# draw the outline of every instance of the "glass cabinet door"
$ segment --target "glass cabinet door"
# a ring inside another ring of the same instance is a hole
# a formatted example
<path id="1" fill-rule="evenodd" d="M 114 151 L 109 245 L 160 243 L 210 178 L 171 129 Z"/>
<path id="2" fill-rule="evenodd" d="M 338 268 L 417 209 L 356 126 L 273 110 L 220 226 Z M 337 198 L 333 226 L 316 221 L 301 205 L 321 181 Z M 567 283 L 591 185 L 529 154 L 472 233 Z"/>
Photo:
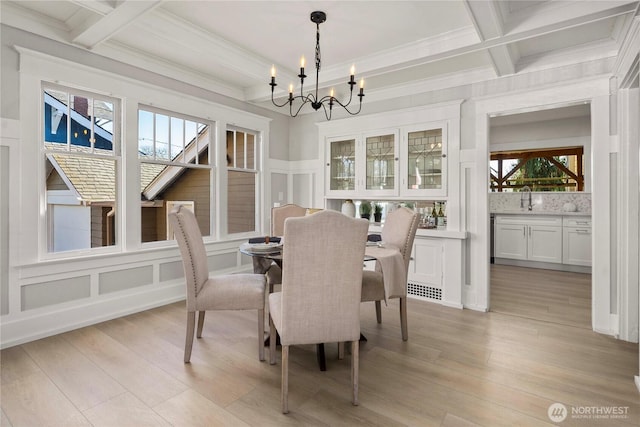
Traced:
<path id="1" fill-rule="evenodd" d="M 395 168 L 396 157 L 395 148 L 395 134 L 387 134 L 389 135 L 370 136 L 366 137 L 365 141 L 366 159 L 366 190 L 391 190 L 395 189 Z"/>
<path id="2" fill-rule="evenodd" d="M 446 127 L 441 127 L 411 129 L 406 132 L 406 168 L 402 191 L 406 194 L 441 195 L 446 194 Z"/>
<path id="3" fill-rule="evenodd" d="M 356 176 L 356 166 L 355 162 L 356 146 L 356 139 L 339 140 L 329 141 L 329 167 L 330 171 L 329 188 L 332 191 L 351 191 L 355 190 Z"/>

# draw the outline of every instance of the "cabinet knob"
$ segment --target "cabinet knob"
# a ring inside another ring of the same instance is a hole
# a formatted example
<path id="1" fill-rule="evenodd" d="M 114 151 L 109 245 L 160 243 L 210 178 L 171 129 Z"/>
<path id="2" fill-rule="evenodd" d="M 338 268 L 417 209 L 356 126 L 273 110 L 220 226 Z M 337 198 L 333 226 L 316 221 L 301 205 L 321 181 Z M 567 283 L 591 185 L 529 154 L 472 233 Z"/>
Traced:
<path id="1" fill-rule="evenodd" d="M 442 158 L 446 158 L 446 154 L 444 152 L 442 155 Z"/>
<path id="2" fill-rule="evenodd" d="M 326 166 L 330 166 L 330 163 L 327 163 Z"/>

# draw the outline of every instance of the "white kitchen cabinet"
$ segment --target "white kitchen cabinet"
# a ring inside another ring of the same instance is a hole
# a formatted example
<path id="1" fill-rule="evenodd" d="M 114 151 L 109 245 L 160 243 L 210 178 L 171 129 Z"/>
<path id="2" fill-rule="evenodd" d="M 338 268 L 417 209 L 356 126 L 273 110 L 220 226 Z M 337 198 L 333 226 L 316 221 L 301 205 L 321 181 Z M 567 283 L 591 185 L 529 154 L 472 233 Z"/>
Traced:
<path id="1" fill-rule="evenodd" d="M 426 197 L 435 196 L 442 197 L 447 195 L 447 142 L 448 138 L 446 121 L 428 123 L 402 128 L 401 164 L 402 180 L 399 195 L 409 197 Z"/>
<path id="2" fill-rule="evenodd" d="M 532 261 L 555 263 L 562 263 L 562 228 L 558 226 L 534 225 L 528 225 L 528 242 L 527 249 L 528 259 Z"/>
<path id="3" fill-rule="evenodd" d="M 354 199 L 390 198 L 447 197 L 447 156 L 448 122 L 443 120 L 393 128 L 327 137 L 326 142 L 326 196 Z"/>
<path id="4" fill-rule="evenodd" d="M 525 260 L 527 259 L 527 226 L 522 224 L 513 224 L 509 223 L 503 224 L 498 223 L 495 227 L 495 258 L 503 258 Z"/>
<path id="5" fill-rule="evenodd" d="M 397 175 L 398 165 L 398 130 L 391 129 L 345 136 L 327 138 L 327 175 L 327 195 L 338 196 L 352 199 L 397 196 L 399 187 Z"/>
<path id="6" fill-rule="evenodd" d="M 501 258 L 541 262 L 554 263 L 562 263 L 562 222 L 561 217 L 547 216 L 528 216 L 496 215 L 495 258 Z"/>
<path id="7" fill-rule="evenodd" d="M 572 265 L 591 266 L 592 260 L 592 246 L 591 223 L 590 217 L 565 217 L 563 220 L 563 263 Z"/>
<path id="8" fill-rule="evenodd" d="M 414 241 L 408 272 L 408 282 L 414 282 L 440 289 L 442 288 L 443 265 L 443 244 L 441 239 L 421 238 L 416 238 Z"/>

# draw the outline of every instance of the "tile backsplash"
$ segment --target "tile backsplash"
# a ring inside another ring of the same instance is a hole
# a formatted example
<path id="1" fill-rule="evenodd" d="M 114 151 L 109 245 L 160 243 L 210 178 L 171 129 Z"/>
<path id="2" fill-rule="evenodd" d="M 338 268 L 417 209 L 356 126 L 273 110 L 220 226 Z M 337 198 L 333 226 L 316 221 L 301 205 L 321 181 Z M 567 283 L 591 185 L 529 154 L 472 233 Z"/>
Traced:
<path id="1" fill-rule="evenodd" d="M 532 192 L 532 203 L 534 211 L 557 212 L 562 212 L 564 203 L 572 203 L 577 207 L 577 212 L 581 212 L 591 214 L 591 193 L 577 192 Z M 520 209 L 521 196 L 528 197 L 527 193 L 513 192 L 499 193 L 490 193 L 489 198 L 490 212 L 511 211 Z"/>

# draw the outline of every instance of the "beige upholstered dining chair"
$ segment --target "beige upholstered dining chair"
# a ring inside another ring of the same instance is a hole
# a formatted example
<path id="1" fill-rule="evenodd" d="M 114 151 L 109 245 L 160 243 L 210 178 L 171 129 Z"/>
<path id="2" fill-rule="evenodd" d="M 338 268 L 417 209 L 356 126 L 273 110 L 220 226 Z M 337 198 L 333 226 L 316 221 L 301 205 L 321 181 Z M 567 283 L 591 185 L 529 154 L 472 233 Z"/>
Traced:
<path id="1" fill-rule="evenodd" d="M 201 339 L 206 310 L 258 310 L 258 345 L 259 357 L 261 361 L 265 360 L 264 351 L 264 319 L 265 297 L 265 276 L 258 274 L 233 274 L 214 276 L 210 276 L 207 257 L 200 230 L 194 213 L 178 204 L 169 214 L 169 220 L 174 230 L 182 258 L 186 284 L 187 326 L 184 359 L 185 364 L 190 361 L 193 341 L 195 322 L 195 312 L 199 311 L 197 333 L 197 337 Z"/>
<path id="2" fill-rule="evenodd" d="M 301 218 L 292 218 L 287 220 L 284 231 L 282 291 L 269 295 L 270 322 L 271 337 L 279 331 L 282 348 L 282 381 L 281 390 L 282 412 L 288 413 L 288 356 L 290 345 L 314 344 L 333 342 L 351 342 L 351 356 L 352 404 L 358 405 L 358 377 L 360 322 L 360 307 L 362 276 L 362 266 L 369 222 L 362 219 L 350 218 L 338 212 L 327 210 Z M 275 340 L 270 340 L 270 363 L 275 364 Z"/>
<path id="3" fill-rule="evenodd" d="M 305 216 L 308 209 L 295 204 L 288 204 L 281 206 L 271 208 L 271 236 L 283 236 L 284 232 L 284 223 L 287 218 L 294 217 L 301 217 Z M 282 271 L 280 267 L 273 262 L 266 273 L 266 278 L 270 293 L 272 292 L 275 285 L 281 284 L 282 276 Z"/>
<path id="4" fill-rule="evenodd" d="M 413 244 L 419 221 L 419 215 L 408 208 L 403 207 L 390 212 L 387 216 L 382 231 L 382 241 L 386 244 L 392 245 L 398 247 L 403 257 L 407 273 L 409 265 Z M 382 323 L 381 312 L 381 301 L 385 299 L 385 291 L 383 275 L 377 264 L 375 270 L 365 270 L 363 274 L 362 293 L 362 302 L 375 301 L 377 323 Z M 405 342 L 408 338 L 406 283 L 404 289 L 404 296 L 400 296 L 400 314 L 402 338 Z"/>

